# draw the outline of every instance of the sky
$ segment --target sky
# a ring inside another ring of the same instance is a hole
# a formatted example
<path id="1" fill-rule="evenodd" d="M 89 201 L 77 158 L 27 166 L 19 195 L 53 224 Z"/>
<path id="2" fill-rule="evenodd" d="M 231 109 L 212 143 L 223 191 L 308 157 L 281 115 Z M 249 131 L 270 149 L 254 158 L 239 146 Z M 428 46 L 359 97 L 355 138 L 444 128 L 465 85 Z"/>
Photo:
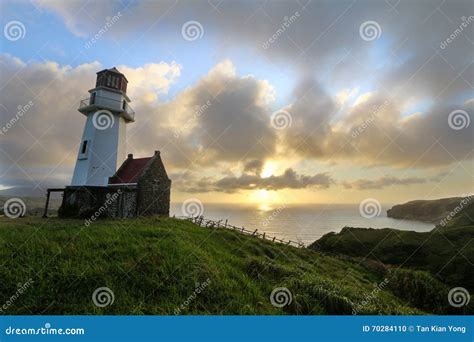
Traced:
<path id="1" fill-rule="evenodd" d="M 78 0 L 1 1 L 2 38 L 0 47 L 0 190 L 41 194 L 49 187 L 60 187 L 70 184 L 86 117 L 77 111 L 80 100 L 86 98 L 95 81 L 97 71 L 116 66 L 129 79 L 128 92 L 137 120 L 127 126 L 127 151 L 137 157 L 151 156 L 158 149 L 172 181 L 172 202 L 181 202 L 193 197 L 205 202 L 254 203 L 358 203 L 368 198 L 389 203 L 467 195 L 473 192 L 474 34 L 474 3 L 470 1 L 309 1 L 90 1 Z"/>

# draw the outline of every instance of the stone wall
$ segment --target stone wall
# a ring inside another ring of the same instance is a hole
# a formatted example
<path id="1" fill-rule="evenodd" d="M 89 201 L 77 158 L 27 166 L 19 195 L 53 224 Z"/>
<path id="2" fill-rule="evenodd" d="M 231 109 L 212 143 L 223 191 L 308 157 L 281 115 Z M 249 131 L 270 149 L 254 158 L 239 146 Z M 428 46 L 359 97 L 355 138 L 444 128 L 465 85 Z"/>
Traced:
<path id="1" fill-rule="evenodd" d="M 170 195 L 171 181 L 168 177 L 164 166 L 160 157 L 159 152 L 155 152 L 156 154 L 151 163 L 140 178 L 138 182 L 138 215 L 158 215 L 169 216 L 170 202 Z"/>
<path id="2" fill-rule="evenodd" d="M 129 186 L 99 187 L 89 186 L 71 186 L 66 188 L 64 192 L 62 204 L 58 212 L 59 217 L 79 218 L 90 219 L 93 217 L 96 219 L 109 217 L 116 218 L 127 218 L 136 217 L 137 213 L 137 188 Z"/>
<path id="3" fill-rule="evenodd" d="M 117 218 L 132 218 L 137 216 L 137 188 L 128 186 L 115 186 L 108 188 L 111 190 L 109 200 L 109 201 L 104 204 L 111 203 L 107 208 L 108 217 Z"/>
<path id="4" fill-rule="evenodd" d="M 171 181 L 168 177 L 159 153 L 157 150 L 154 156 L 146 166 L 140 176 L 136 185 L 112 184 L 106 187 L 92 186 L 70 186 L 65 188 L 62 204 L 58 213 L 60 217 L 68 217 L 89 219 L 93 221 L 98 218 L 112 217 L 113 218 L 131 218 L 141 215 L 158 215 L 169 216 L 170 202 L 170 195 Z"/>

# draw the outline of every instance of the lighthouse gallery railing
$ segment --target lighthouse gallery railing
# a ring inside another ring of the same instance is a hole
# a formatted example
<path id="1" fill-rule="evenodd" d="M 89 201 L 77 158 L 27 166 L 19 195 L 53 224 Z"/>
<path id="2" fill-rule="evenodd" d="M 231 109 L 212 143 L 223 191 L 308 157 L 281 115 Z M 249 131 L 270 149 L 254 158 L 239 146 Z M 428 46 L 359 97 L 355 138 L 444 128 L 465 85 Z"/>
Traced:
<path id="1" fill-rule="evenodd" d="M 129 119 L 134 120 L 135 113 L 128 103 L 106 97 L 98 96 L 91 96 L 91 97 L 84 99 L 80 101 L 79 109 L 87 107 L 101 107 L 112 110 L 116 111 L 120 111 L 126 114 Z"/>

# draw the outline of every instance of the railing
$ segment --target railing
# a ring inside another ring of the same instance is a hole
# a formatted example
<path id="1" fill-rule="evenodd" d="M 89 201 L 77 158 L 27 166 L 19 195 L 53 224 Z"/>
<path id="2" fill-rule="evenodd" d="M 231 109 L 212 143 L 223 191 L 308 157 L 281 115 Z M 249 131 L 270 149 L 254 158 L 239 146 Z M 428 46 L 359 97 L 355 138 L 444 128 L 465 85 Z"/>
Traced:
<path id="1" fill-rule="evenodd" d="M 135 113 L 126 101 L 125 104 L 119 100 L 109 98 L 100 96 L 91 96 L 91 97 L 84 99 L 80 101 L 79 110 L 83 108 L 90 107 L 99 107 L 116 111 L 118 111 L 125 114 L 125 118 L 129 120 L 134 121 Z"/>
<path id="2" fill-rule="evenodd" d="M 289 245 L 299 248 L 303 248 L 306 246 L 301 242 L 296 241 L 279 239 L 275 237 L 268 236 L 265 232 L 261 233 L 258 232 L 258 229 L 253 230 L 253 231 L 245 229 L 245 227 L 239 227 L 228 224 L 227 220 L 224 221 L 222 220 L 217 221 L 206 219 L 202 216 L 188 217 L 190 216 L 173 216 L 176 218 L 185 220 L 190 221 L 202 227 L 213 228 L 220 228 L 233 230 L 238 232 L 244 234 L 270 241 L 282 244 Z"/>

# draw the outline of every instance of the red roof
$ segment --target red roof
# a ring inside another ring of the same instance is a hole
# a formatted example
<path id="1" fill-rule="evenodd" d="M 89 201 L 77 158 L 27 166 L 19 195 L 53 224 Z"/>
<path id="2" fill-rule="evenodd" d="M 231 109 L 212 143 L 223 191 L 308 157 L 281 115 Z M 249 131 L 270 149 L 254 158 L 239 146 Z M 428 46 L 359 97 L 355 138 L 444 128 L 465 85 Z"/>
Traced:
<path id="1" fill-rule="evenodd" d="M 147 164 L 153 157 L 147 157 L 149 158 L 127 159 L 114 176 L 111 180 L 110 184 L 133 183 L 137 183 L 138 179 L 143 172 Z"/>

